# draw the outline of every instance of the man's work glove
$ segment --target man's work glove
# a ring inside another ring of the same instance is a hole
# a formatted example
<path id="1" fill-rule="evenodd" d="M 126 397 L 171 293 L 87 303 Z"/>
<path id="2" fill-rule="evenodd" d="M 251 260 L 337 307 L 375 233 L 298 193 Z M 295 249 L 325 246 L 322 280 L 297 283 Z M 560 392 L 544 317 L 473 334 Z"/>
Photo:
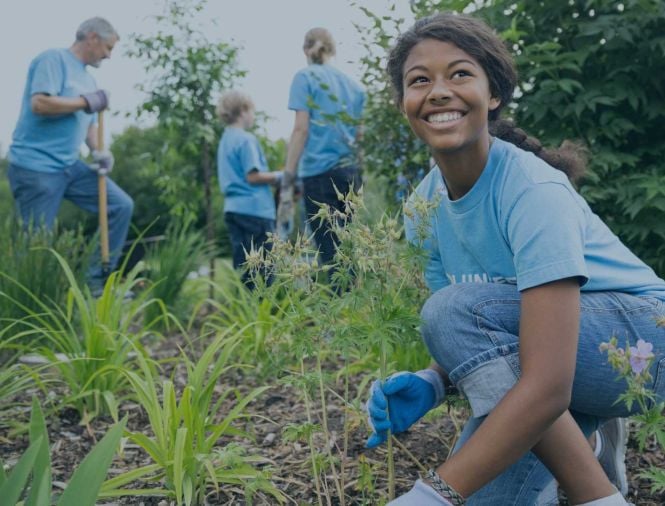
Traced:
<path id="1" fill-rule="evenodd" d="M 406 430 L 430 410 L 441 403 L 445 396 L 445 388 L 441 376 L 435 371 L 431 369 L 425 369 L 415 373 L 407 372 L 400 372 L 390 376 L 382 385 L 380 380 L 376 380 L 371 387 L 370 397 L 366 404 L 368 415 L 368 420 L 373 432 L 368 439 L 365 447 L 374 448 L 387 440 L 388 430 L 395 435 Z"/>
<path id="2" fill-rule="evenodd" d="M 442 496 L 431 487 L 423 482 L 422 480 L 418 479 L 410 491 L 398 497 L 385 506 L 433 506 L 437 505 L 446 506 L 453 506 L 453 504 Z"/>
<path id="3" fill-rule="evenodd" d="M 95 113 L 103 110 L 107 108 L 109 104 L 109 94 L 107 91 L 100 89 L 96 90 L 96 91 L 80 95 L 86 102 L 85 112 L 90 114 L 91 113 Z"/>
<path id="4" fill-rule="evenodd" d="M 107 150 L 101 151 L 93 150 L 92 153 L 93 162 L 90 165 L 91 168 L 100 174 L 103 175 L 107 174 L 111 172 L 114 164 L 114 158 L 111 152 Z"/>

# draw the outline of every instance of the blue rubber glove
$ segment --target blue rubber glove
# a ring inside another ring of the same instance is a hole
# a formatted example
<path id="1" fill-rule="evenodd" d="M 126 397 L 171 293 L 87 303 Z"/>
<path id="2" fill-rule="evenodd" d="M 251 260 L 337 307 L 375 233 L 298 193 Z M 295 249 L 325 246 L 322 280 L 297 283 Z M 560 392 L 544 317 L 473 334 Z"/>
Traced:
<path id="1" fill-rule="evenodd" d="M 419 479 L 415 483 L 411 490 L 392 501 L 385 506 L 432 506 L 436 505 L 453 506 L 451 503 L 432 488 Z"/>
<path id="2" fill-rule="evenodd" d="M 366 405 L 369 423 L 373 430 L 366 444 L 367 448 L 373 448 L 385 442 L 388 436 L 388 430 L 395 434 L 405 431 L 430 410 L 441 403 L 445 396 L 445 388 L 441 376 L 435 371 L 431 369 L 425 369 L 415 373 L 407 372 L 396 373 L 388 378 L 383 384 L 377 379 L 372 385 L 370 395 Z"/>

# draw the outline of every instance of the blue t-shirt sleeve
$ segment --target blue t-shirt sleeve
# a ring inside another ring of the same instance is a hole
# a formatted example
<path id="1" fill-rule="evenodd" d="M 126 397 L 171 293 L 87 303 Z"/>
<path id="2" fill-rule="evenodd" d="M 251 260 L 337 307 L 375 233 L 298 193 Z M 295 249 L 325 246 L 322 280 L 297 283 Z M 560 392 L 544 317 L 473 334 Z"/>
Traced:
<path id="1" fill-rule="evenodd" d="M 507 217 L 506 226 L 507 237 L 514 256 L 514 261 L 518 290 L 523 290 L 557 280 L 578 276 L 581 286 L 588 281 L 588 272 L 584 257 L 585 227 L 584 211 L 575 198 L 571 189 L 560 183 L 541 183 L 531 186 L 519 196 Z"/>
<path id="2" fill-rule="evenodd" d="M 59 95 L 62 89 L 64 78 L 63 65 L 55 55 L 50 53 L 46 53 L 41 55 L 35 60 L 32 75 L 30 86 L 30 95 L 41 93 L 53 96 Z"/>
<path id="3" fill-rule="evenodd" d="M 290 89 L 288 107 L 290 110 L 301 111 L 310 111 L 309 102 L 310 98 L 309 83 L 306 74 L 303 72 L 298 72 L 293 78 Z"/>
<path id="4" fill-rule="evenodd" d="M 260 146 L 256 139 L 246 138 L 243 141 L 240 147 L 240 155 L 241 167 L 244 174 L 247 174 L 253 170 L 262 170 Z"/>

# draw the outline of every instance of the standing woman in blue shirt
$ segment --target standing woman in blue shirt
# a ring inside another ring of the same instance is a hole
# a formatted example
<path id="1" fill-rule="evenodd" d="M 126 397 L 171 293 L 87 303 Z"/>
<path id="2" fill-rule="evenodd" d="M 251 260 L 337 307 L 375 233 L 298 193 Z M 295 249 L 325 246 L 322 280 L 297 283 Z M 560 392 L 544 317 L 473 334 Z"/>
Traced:
<path id="1" fill-rule="evenodd" d="M 254 123 L 254 104 L 248 96 L 238 91 L 233 90 L 224 94 L 219 101 L 217 112 L 225 127 L 219 142 L 217 155 L 219 184 L 224 197 L 224 216 L 231 240 L 233 267 L 240 270 L 246 262 L 246 255 L 253 249 L 269 249 L 268 234 L 275 231 L 275 202 L 271 186 L 279 184 L 282 175 L 281 171 L 270 172 L 262 149 L 256 136 L 247 131 Z M 250 272 L 245 270 L 242 275 L 242 280 L 248 288 L 252 289 L 254 285 Z"/>
<path id="2" fill-rule="evenodd" d="M 655 324 L 665 311 L 665 282 L 621 243 L 570 184 L 568 177 L 584 164 L 575 149 L 547 150 L 535 139 L 498 118 L 501 110 L 511 101 L 518 77 L 510 54 L 497 34 L 481 21 L 468 16 L 446 13 L 424 18 L 400 36 L 388 59 L 388 70 L 399 105 L 414 133 L 428 145 L 436 165 L 420 184 L 408 208 L 407 235 L 413 242 L 424 228 L 428 229 L 424 244 L 428 259 L 425 276 L 433 293 L 422 309 L 422 335 L 434 362 L 428 370 L 402 373 L 373 385 L 368 409 L 374 429 L 367 446 L 381 444 L 392 433 L 404 431 L 444 398 L 446 390 L 454 386 L 468 399 L 473 413 L 449 459 L 427 475 L 390 506 L 459 505 L 523 506 L 558 503 L 552 474 L 565 491 L 571 504 L 601 506 L 625 505 L 626 480 L 619 418 L 636 413 L 640 406 L 616 402 L 628 386 L 617 378 L 598 346 L 615 335 L 622 342 L 652 342 L 649 388 L 662 400 L 665 395 L 665 329 Z M 413 215 L 421 198 L 434 204 L 432 216 Z M 611 438 L 597 437 L 609 425 L 617 427 Z M 586 440 L 596 431 L 596 441 Z"/>
<path id="3" fill-rule="evenodd" d="M 330 263 L 334 257 L 337 240 L 326 221 L 314 218 L 319 209 L 318 203 L 326 204 L 334 209 L 343 210 L 343 203 L 338 199 L 335 188 L 345 195 L 352 188 L 359 189 L 361 180 L 360 171 L 356 157 L 356 141 L 360 131 L 359 124 L 364 103 L 364 92 L 359 84 L 328 63 L 336 52 L 333 38 L 329 31 L 323 28 L 313 28 L 306 33 L 303 48 L 308 65 L 296 73 L 291 84 L 288 107 L 295 112 L 295 121 L 288 148 L 280 202 L 290 200 L 286 196 L 292 187 L 296 175 L 302 179 L 305 210 L 313 231 L 321 263 Z"/>

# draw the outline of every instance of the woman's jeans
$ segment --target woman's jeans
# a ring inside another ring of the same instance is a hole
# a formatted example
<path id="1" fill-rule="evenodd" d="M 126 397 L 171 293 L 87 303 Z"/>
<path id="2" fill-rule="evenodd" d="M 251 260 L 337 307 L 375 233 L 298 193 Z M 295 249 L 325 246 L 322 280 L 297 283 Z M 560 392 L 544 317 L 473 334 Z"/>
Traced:
<path id="1" fill-rule="evenodd" d="M 491 283 L 462 283 L 446 287 L 433 294 L 422 309 L 423 337 L 433 358 L 448 374 L 451 381 L 469 401 L 474 416 L 467 424 L 456 447 L 461 447 L 471 436 L 486 416 L 515 384 L 520 376 L 519 345 L 520 295 L 515 286 Z M 665 315 L 665 303 L 658 299 L 613 292 L 581 292 L 580 332 L 570 411 L 586 435 L 590 435 L 604 419 L 634 415 L 639 407 L 628 410 L 625 404 L 616 400 L 628 388 L 625 380 L 617 381 L 617 374 L 607 362 L 607 355 L 599 350 L 599 345 L 616 335 L 620 347 L 625 347 L 627 339 L 633 347 L 639 338 L 652 343 L 655 357 L 650 369 L 652 381 L 648 386 L 660 396 L 659 400 L 665 399 L 665 328 L 657 326 L 656 321 Z M 551 484 L 553 477 L 533 453 L 528 453 L 523 458 L 469 498 L 468 505 L 512 505 L 529 506 L 549 503 L 544 494 L 539 498 L 543 489 L 554 490 Z"/>
<path id="2" fill-rule="evenodd" d="M 93 213 L 98 213 L 98 203 L 99 197 L 97 173 L 80 160 L 57 173 L 46 173 L 21 168 L 10 164 L 8 174 L 11 189 L 20 215 L 25 226 L 43 226 L 51 230 L 63 199 L 69 200 L 80 208 Z M 113 270 L 116 266 L 127 236 L 133 210 L 133 200 L 115 183 L 107 176 L 107 204 L 109 233 L 110 266 Z M 103 277 L 99 250 L 97 250 L 88 272 L 88 284 L 92 290 L 100 289 L 106 281 Z"/>
<path id="3" fill-rule="evenodd" d="M 266 219 L 260 217 L 237 213 L 230 212 L 226 212 L 224 216 L 231 242 L 233 265 L 235 269 L 242 269 L 246 261 L 246 256 L 252 249 L 257 250 L 262 246 L 266 252 L 271 250 L 272 243 L 268 241 L 268 234 L 275 232 L 275 220 Z M 252 273 L 245 269 L 242 274 L 241 278 L 243 282 L 250 290 L 254 289 L 255 285 L 252 277 Z M 266 282 L 270 283 L 272 279 L 268 278 Z M 266 276 L 265 270 L 263 270 L 262 275 Z"/>
<path id="4" fill-rule="evenodd" d="M 320 209 L 320 204 L 326 204 L 334 210 L 338 210 L 345 213 L 344 202 L 339 199 L 337 191 L 344 195 L 348 194 L 351 189 L 358 191 L 361 185 L 361 178 L 358 168 L 354 166 L 338 166 L 321 174 L 303 178 L 305 208 L 307 217 L 310 222 L 316 244 L 319 250 L 319 257 L 321 265 L 331 263 L 334 257 L 338 241 L 337 236 L 332 232 L 330 223 L 326 220 L 315 217 Z"/>

